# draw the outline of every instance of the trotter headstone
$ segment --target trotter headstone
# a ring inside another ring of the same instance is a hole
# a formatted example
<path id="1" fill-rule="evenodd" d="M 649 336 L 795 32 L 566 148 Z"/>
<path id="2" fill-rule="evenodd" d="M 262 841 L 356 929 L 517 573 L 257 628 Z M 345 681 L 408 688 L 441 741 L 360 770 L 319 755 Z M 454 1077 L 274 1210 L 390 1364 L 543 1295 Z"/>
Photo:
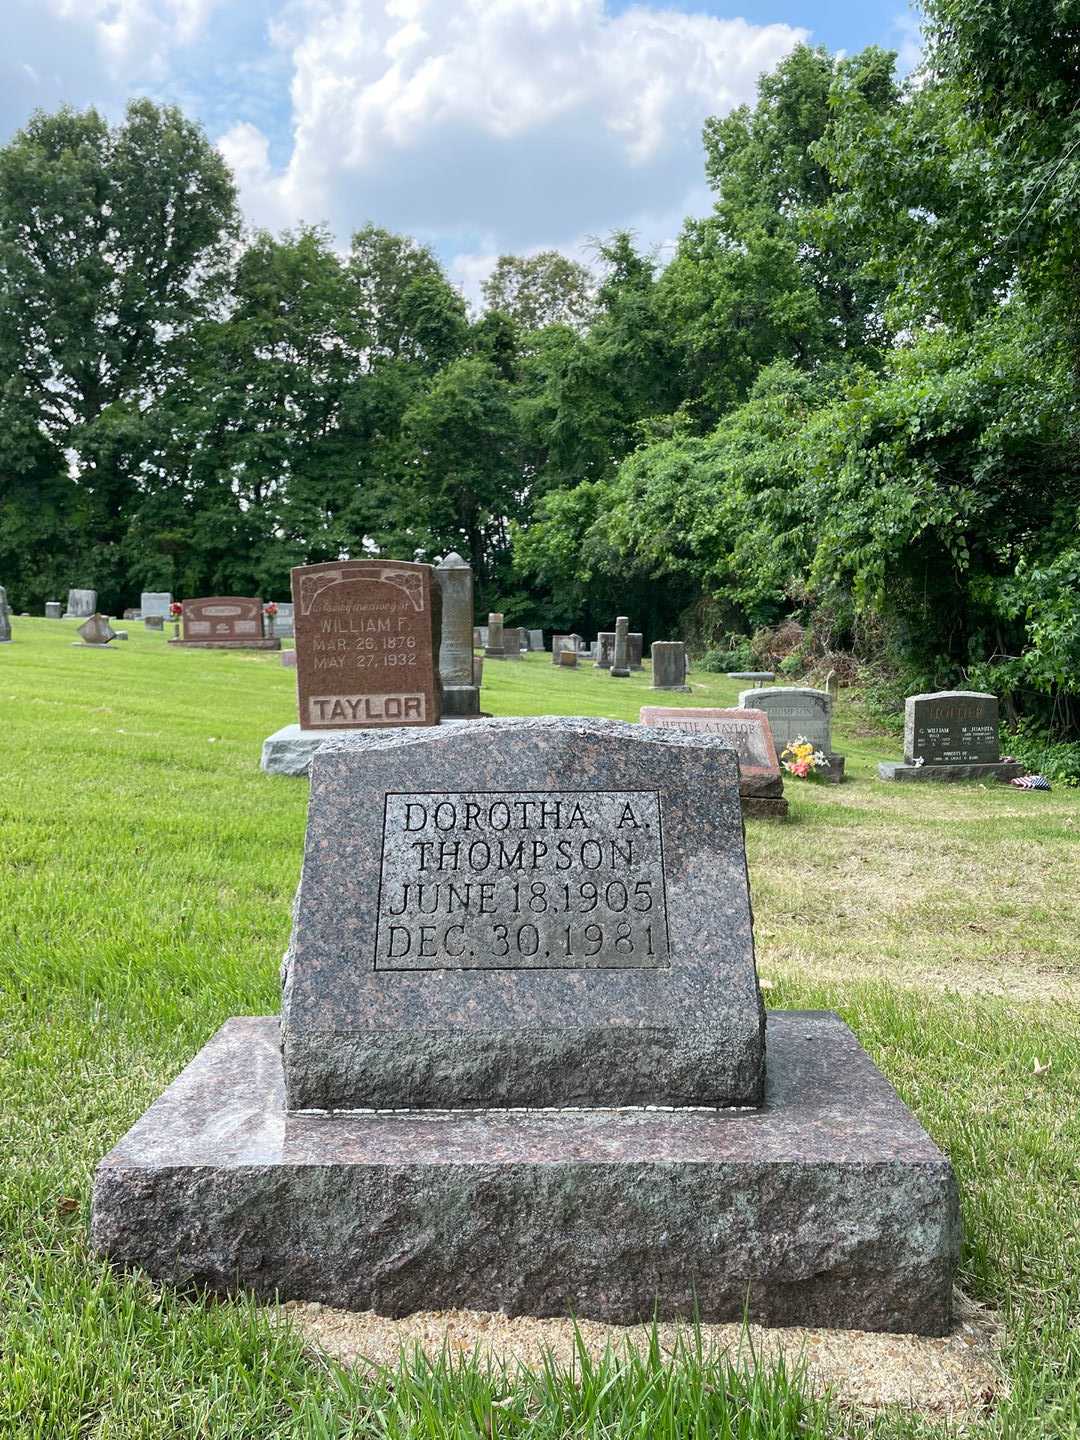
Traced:
<path id="1" fill-rule="evenodd" d="M 226 597 L 218 596 L 183 600 L 182 605 L 182 621 L 181 636 L 167 643 L 187 648 L 280 650 L 280 639 L 264 635 L 262 600 L 255 597 Z"/>
<path id="2" fill-rule="evenodd" d="M 594 663 L 596 668 L 610 669 L 614 653 L 615 637 L 615 631 L 610 632 L 599 632 L 597 637 L 598 653 Z"/>
<path id="3" fill-rule="evenodd" d="M 744 816 L 760 818 L 782 818 L 788 814 L 788 802 L 784 797 L 783 777 L 768 719 L 764 712 L 737 708 L 675 708 L 647 706 L 641 709 L 639 718 L 642 725 L 717 736 L 734 748 L 738 758 L 740 800 Z"/>
<path id="4" fill-rule="evenodd" d="M 994 695 L 981 692 L 936 692 L 907 697 L 905 709 L 904 764 L 879 764 L 879 777 L 887 780 L 950 781 L 980 779 L 1010 780 L 1025 773 L 1022 765 L 1000 759 L 998 700 Z"/>
<path id="5" fill-rule="evenodd" d="M 611 676 L 618 678 L 628 678 L 630 673 L 628 637 L 628 617 L 617 617 L 614 644 L 610 669 Z"/>
<path id="6" fill-rule="evenodd" d="M 81 642 L 72 642 L 82 648 L 105 648 L 118 637 L 117 633 L 110 624 L 108 618 L 100 614 L 95 613 L 78 627 L 78 633 L 82 638 Z"/>
<path id="7" fill-rule="evenodd" d="M 264 741 L 260 767 L 269 774 L 306 775 L 313 755 L 326 738 L 359 729 L 438 726 L 443 709 L 438 657 L 441 640 L 441 590 L 427 564 L 378 560 L 349 560 L 296 567 L 292 572 L 299 723 L 283 727 Z"/>
<path id="8" fill-rule="evenodd" d="M 490 613 L 488 617 L 487 632 L 487 637 L 485 645 L 485 657 L 491 659 L 505 659 L 503 637 L 503 615 L 499 613 Z"/>
<path id="9" fill-rule="evenodd" d="M 56 620 L 62 619 L 62 606 L 60 601 L 47 601 L 45 604 L 45 618 Z"/>
<path id="10" fill-rule="evenodd" d="M 655 641 L 651 647 L 652 677 L 652 689 L 657 690 L 678 691 L 687 692 L 691 688 L 686 684 L 687 662 L 684 642 L 672 641 Z"/>
<path id="11" fill-rule="evenodd" d="M 436 566 L 434 573 L 442 598 L 441 642 L 439 652 L 439 668 L 443 695 L 442 714 L 469 719 L 480 715 L 479 692 L 473 678 L 473 573 L 470 565 L 456 552 L 451 552 Z"/>
<path id="12" fill-rule="evenodd" d="M 90 1228 L 94 1250 L 161 1280 L 397 1314 L 459 1308 L 634 1322 L 678 1317 L 940 1333 L 948 1329 L 959 1232 L 956 1188 L 949 1165 L 835 1015 L 775 1013 L 769 1020 L 767 1075 L 734 753 L 719 739 L 610 721 L 542 718 L 352 735 L 327 742 L 314 759 L 304 862 L 283 982 L 283 1017 L 231 1020 L 98 1167 Z"/>
<path id="13" fill-rule="evenodd" d="M 171 592 L 141 592 L 141 617 L 145 621 L 152 617 L 164 619 L 169 618 L 173 598 Z"/>
<path id="14" fill-rule="evenodd" d="M 68 593 L 67 608 L 64 618 L 73 618 L 86 619 L 97 612 L 97 591 L 88 589 L 70 589 Z"/>
<path id="15" fill-rule="evenodd" d="M 829 763 L 821 773 L 824 779 L 831 783 L 839 783 L 843 778 L 845 757 L 833 751 L 831 735 L 832 699 L 828 692 L 806 687 L 773 687 L 740 691 L 739 706 L 745 709 L 761 709 L 768 715 L 777 754 L 781 755 L 787 745 L 803 737 L 824 754 Z"/>

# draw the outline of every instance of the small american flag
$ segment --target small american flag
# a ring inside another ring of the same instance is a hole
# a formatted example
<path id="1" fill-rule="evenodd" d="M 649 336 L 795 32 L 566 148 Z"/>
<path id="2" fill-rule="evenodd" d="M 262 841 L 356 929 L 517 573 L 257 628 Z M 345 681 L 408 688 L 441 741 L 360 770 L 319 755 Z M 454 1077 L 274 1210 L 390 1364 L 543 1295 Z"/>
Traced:
<path id="1" fill-rule="evenodd" d="M 1036 774 L 1014 778 L 1011 783 L 1014 787 L 1026 790 L 1043 790 L 1048 791 L 1052 788 L 1050 782 L 1045 776 Z"/>

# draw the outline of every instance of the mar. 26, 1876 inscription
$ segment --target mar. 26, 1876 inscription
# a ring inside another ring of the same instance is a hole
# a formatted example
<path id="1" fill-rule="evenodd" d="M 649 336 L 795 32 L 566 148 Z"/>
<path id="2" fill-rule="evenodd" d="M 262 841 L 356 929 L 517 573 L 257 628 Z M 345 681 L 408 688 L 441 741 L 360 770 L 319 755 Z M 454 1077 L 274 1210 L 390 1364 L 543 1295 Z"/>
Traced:
<path id="1" fill-rule="evenodd" d="M 654 791 L 389 793 L 385 802 L 375 963 L 376 970 L 564 968 L 661 968 L 670 964 L 659 795 Z"/>

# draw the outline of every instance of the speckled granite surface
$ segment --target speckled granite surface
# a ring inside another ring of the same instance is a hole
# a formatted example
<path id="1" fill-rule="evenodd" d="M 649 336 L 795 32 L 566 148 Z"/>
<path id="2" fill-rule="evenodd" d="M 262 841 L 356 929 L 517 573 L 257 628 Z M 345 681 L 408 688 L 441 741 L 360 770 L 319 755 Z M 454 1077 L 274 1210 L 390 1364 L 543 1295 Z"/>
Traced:
<path id="1" fill-rule="evenodd" d="M 932 1334 L 947 1331 L 959 1234 L 957 1194 L 950 1166 L 838 1018 L 826 1012 L 770 1014 L 768 1084 L 762 1110 L 654 1110 L 361 1114 L 288 1114 L 275 1017 L 230 1020 L 100 1165 L 95 1183 L 91 1240 L 98 1251 L 172 1283 L 236 1288 L 394 1315 L 457 1307 L 540 1315 L 569 1314 L 621 1322 L 692 1314 L 696 1303 L 704 1320 L 738 1319 L 749 1294 L 749 1318 L 772 1325 L 814 1324 Z"/>
<path id="2" fill-rule="evenodd" d="M 283 982 L 282 1033 L 290 1108 L 443 1107 L 486 1105 L 755 1104 L 762 1093 L 764 1019 L 756 977 L 736 756 L 722 739 L 601 719 L 540 717 L 475 721 L 455 727 L 361 732 L 323 744 L 313 763 L 305 854 Z M 471 850 L 474 841 L 496 850 L 525 842 L 530 859 L 524 869 L 484 867 Z M 450 847 L 442 870 L 420 843 Z M 526 822 L 506 830 L 498 810 L 505 804 Z M 468 910 L 451 908 L 472 882 Z M 439 805 L 447 828 L 430 823 Z"/>

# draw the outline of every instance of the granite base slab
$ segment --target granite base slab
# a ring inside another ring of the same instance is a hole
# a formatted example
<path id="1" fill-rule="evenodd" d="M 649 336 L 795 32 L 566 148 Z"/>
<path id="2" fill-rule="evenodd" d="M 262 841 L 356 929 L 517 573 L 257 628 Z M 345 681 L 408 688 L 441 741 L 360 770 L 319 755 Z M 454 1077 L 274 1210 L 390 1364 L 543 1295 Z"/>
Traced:
<path id="1" fill-rule="evenodd" d="M 310 1301 L 395 1316 L 421 1310 L 467 1308 L 537 1316 L 573 1314 L 620 1323 L 694 1315 L 711 1322 L 749 1318 L 762 1323 L 942 1334 L 950 1328 L 952 1285 L 960 1238 L 957 1192 L 952 1168 L 837 1016 L 827 1012 L 775 1012 L 769 1017 L 767 1100 L 759 1110 L 654 1109 L 287 1113 L 276 1017 L 229 1020 L 97 1168 L 90 1233 L 95 1251 L 166 1282 Z"/>
<path id="2" fill-rule="evenodd" d="M 878 763 L 878 777 L 884 781 L 905 782 L 1010 781 L 1027 773 L 1025 766 L 1019 763 L 1002 761 L 990 763 L 946 764 L 927 764 L 919 766 L 905 763 Z"/>
<path id="3" fill-rule="evenodd" d="M 780 797 L 744 796 L 740 795 L 740 807 L 744 818 L 759 818 L 782 819 L 788 815 L 789 808 L 788 799 Z"/>
<path id="4" fill-rule="evenodd" d="M 283 727 L 263 741 L 260 768 L 268 774 L 302 777 L 309 775 L 313 756 L 323 743 L 331 739 L 339 740 L 357 734 L 353 729 L 330 729 L 317 731 L 301 730 L 299 724 L 295 723 Z M 442 717 L 442 726 L 469 723 L 465 718 Z"/>
<path id="5" fill-rule="evenodd" d="M 654 685 L 649 688 L 653 691 L 660 691 L 672 693 L 691 693 L 693 688 L 689 685 L 676 685 L 672 686 Z"/>
<path id="6" fill-rule="evenodd" d="M 281 640 L 277 637 L 251 640 L 187 641 L 178 638 L 167 640 L 168 645 L 180 648 L 191 648 L 199 650 L 254 650 L 277 651 L 281 649 Z"/>

